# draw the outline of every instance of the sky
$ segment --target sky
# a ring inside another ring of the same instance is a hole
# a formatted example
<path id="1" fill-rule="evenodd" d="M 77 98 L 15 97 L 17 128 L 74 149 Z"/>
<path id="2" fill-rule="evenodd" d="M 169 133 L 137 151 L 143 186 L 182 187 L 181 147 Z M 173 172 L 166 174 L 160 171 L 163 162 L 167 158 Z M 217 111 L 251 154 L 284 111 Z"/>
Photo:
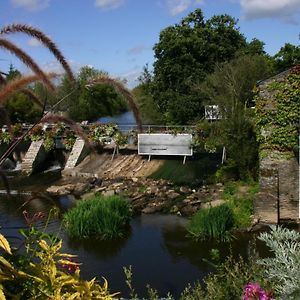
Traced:
<path id="1" fill-rule="evenodd" d="M 14 23 L 20 23 L 29 25 L 39 29 L 52 39 L 71 66 L 74 72 L 78 72 L 81 67 L 89 66 L 106 71 L 113 77 L 127 80 L 127 87 L 131 88 L 138 84 L 137 79 L 146 64 L 151 68 L 154 61 L 153 47 L 159 40 L 159 32 L 169 26 L 174 25 L 197 8 L 202 8 L 205 19 L 209 19 L 213 15 L 228 14 L 237 19 L 240 32 L 246 37 L 247 41 L 257 38 L 264 42 L 266 52 L 273 56 L 286 42 L 299 46 L 300 22 L 300 0 L 0 0 L 0 20 L 1 27 Z M 30 54 L 41 67 L 46 71 L 60 72 L 62 69 L 52 54 L 37 41 L 24 34 L 16 33 L 1 37 L 8 39 Z M 0 71 L 6 72 L 11 64 L 25 74 L 31 73 L 17 58 L 5 50 L 0 48 Z"/>

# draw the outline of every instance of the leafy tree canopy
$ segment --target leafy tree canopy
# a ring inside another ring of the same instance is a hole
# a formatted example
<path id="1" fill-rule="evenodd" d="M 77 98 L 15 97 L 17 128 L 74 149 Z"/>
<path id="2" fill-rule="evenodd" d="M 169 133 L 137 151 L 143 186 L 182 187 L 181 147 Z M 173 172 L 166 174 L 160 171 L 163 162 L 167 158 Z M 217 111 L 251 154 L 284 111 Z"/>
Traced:
<path id="1" fill-rule="evenodd" d="M 237 50 L 246 47 L 246 42 L 244 36 L 240 33 L 235 19 L 227 15 L 214 16 L 205 22 L 201 9 L 197 9 L 186 17 L 178 24 L 168 27 L 161 31 L 159 41 L 154 47 L 155 56 L 154 71 L 154 76 L 152 84 L 152 95 L 159 108 L 164 114 L 166 121 L 170 123 L 188 123 L 200 115 L 203 108 L 201 94 L 194 91 L 194 85 L 204 80 L 207 74 L 211 73 L 217 63 L 230 60 L 234 57 Z"/>
<path id="2" fill-rule="evenodd" d="M 300 46 L 296 46 L 289 43 L 287 43 L 282 47 L 281 47 L 279 51 L 274 57 L 275 62 L 275 66 L 278 72 L 283 71 L 291 67 L 300 63 Z"/>
<path id="3" fill-rule="evenodd" d="M 67 99 L 60 105 L 59 109 L 67 112 L 69 116 L 76 121 L 80 121 L 84 120 L 93 121 L 103 116 L 118 114 L 127 110 L 127 105 L 125 101 L 114 89 L 112 86 L 105 84 L 88 84 L 94 79 L 100 76 L 107 76 L 109 73 L 86 66 L 81 68 L 76 79 L 76 87 L 69 81 L 67 77 L 64 77 L 59 87 L 59 99 L 67 95 Z"/>

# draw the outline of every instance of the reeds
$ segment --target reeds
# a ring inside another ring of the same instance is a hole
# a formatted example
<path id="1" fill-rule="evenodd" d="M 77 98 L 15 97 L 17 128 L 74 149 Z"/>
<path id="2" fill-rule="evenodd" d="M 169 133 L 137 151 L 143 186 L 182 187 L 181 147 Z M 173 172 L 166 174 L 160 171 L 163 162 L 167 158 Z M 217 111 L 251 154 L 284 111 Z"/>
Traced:
<path id="1" fill-rule="evenodd" d="M 63 223 L 66 230 L 70 236 L 85 239 L 83 238 L 94 237 L 104 240 L 118 238 L 123 236 L 130 219 L 131 214 L 129 204 L 124 198 L 115 195 L 107 197 L 100 196 L 92 199 L 78 202 L 77 205 L 66 213 L 63 218 Z"/>
<path id="2" fill-rule="evenodd" d="M 205 208 L 201 209 L 193 216 L 188 224 L 187 229 L 191 237 L 196 240 L 216 239 L 222 241 L 229 239 L 229 230 L 233 229 L 234 223 L 234 217 L 232 211 L 227 204 L 224 204 L 219 206 L 210 208 Z"/>

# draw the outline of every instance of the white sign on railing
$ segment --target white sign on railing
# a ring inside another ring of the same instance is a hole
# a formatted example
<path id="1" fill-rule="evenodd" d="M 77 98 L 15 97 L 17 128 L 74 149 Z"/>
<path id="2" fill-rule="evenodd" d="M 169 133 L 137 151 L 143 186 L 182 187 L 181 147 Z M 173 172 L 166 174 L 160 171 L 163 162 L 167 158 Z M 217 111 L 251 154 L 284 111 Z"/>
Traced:
<path id="1" fill-rule="evenodd" d="M 189 156 L 193 156 L 192 141 L 192 134 L 167 134 L 151 133 L 149 134 L 138 134 L 138 155 L 170 155 Z"/>

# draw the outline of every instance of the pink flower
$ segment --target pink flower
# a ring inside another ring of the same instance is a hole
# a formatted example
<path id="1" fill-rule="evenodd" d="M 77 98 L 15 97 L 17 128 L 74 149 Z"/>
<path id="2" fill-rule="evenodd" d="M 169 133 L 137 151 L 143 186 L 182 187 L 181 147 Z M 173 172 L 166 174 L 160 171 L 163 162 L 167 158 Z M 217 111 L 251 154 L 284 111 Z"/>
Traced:
<path id="1" fill-rule="evenodd" d="M 248 283 L 244 288 L 243 300 L 274 300 L 272 297 L 271 293 L 266 292 L 264 289 L 262 289 L 258 283 Z"/>

